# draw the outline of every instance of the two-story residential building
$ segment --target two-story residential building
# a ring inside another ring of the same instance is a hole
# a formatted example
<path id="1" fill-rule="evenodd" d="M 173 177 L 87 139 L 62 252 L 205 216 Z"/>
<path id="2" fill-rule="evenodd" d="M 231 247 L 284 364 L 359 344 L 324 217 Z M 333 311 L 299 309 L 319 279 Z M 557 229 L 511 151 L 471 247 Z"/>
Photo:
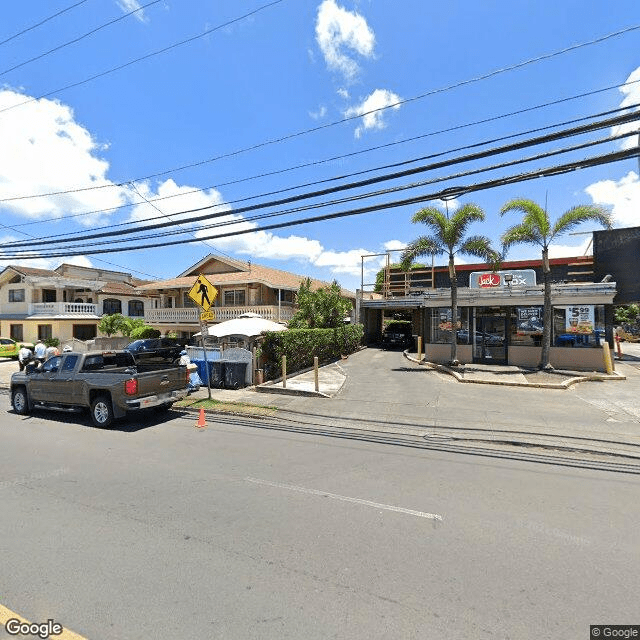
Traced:
<path id="1" fill-rule="evenodd" d="M 143 318 L 148 301 L 139 287 L 147 282 L 133 277 L 127 273 L 67 264 L 63 264 L 53 270 L 40 269 L 18 265 L 9 265 L 0 272 L 0 334 L 19 340 L 33 341 L 54 337 L 64 341 L 73 338 L 84 340 L 95 338 L 98 334 L 97 326 L 103 314 L 121 313 L 126 316 Z"/>
<path id="2" fill-rule="evenodd" d="M 250 262 L 244 262 L 225 257 L 210 254 L 172 279 L 149 283 L 140 287 L 152 300 L 145 312 L 145 322 L 163 333 L 176 332 L 180 338 L 189 338 L 200 329 L 199 319 L 201 310 L 188 295 L 196 280 L 198 275 L 205 275 L 218 292 L 212 308 L 217 323 L 239 317 L 243 313 L 252 312 L 275 322 L 288 322 L 295 312 L 295 297 L 304 276 Z M 341 294 L 355 305 L 355 293 L 343 289 Z M 311 279 L 312 288 L 316 289 L 328 286 L 327 282 Z"/>

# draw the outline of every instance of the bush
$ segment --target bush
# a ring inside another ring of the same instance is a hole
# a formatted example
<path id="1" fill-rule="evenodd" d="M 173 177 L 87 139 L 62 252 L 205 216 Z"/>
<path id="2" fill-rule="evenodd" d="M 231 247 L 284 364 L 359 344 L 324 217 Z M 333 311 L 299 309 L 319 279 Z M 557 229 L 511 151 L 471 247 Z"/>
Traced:
<path id="1" fill-rule="evenodd" d="M 265 374 L 265 379 L 273 379 L 280 375 L 282 364 L 282 356 L 287 356 L 287 371 L 290 373 L 313 366 L 313 360 L 316 355 L 320 363 L 324 364 L 356 351 L 361 343 L 364 332 L 363 325 L 357 324 L 328 329 L 291 329 L 281 332 L 266 332 L 261 349 Z"/>
<path id="2" fill-rule="evenodd" d="M 160 331 L 150 326 L 146 325 L 141 327 L 138 327 L 132 330 L 130 337 L 132 341 L 142 339 L 156 338 L 160 337 L 161 333 Z"/>
<path id="3" fill-rule="evenodd" d="M 47 338 L 43 340 L 43 343 L 48 347 L 52 346 L 54 347 L 58 347 L 60 343 L 59 338 L 55 338 L 51 337 L 53 338 Z"/>

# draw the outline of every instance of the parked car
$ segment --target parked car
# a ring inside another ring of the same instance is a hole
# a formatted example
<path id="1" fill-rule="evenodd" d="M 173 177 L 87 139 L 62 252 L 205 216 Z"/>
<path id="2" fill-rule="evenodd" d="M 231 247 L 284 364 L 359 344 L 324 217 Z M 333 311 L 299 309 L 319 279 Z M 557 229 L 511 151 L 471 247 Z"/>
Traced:
<path id="1" fill-rule="evenodd" d="M 24 372 L 14 373 L 11 378 L 11 405 L 19 415 L 27 415 L 32 409 L 41 408 L 68 411 L 86 408 L 90 410 L 93 424 L 98 427 L 109 427 L 114 419 L 124 417 L 127 412 L 147 408 L 155 408 L 159 411 L 169 410 L 174 402 L 187 396 L 189 379 L 189 373 L 185 366 L 175 366 L 169 363 L 145 365 L 135 362 L 131 353 L 126 351 L 108 352 L 66 352 L 61 355 L 52 357 L 43 364 L 29 363 Z"/>
<path id="2" fill-rule="evenodd" d="M 18 342 L 10 338 L 0 337 L 0 357 L 9 357 L 17 360 L 19 350 L 24 346 L 33 351 L 34 347 L 34 343 L 24 342 Z"/>
<path id="3" fill-rule="evenodd" d="M 132 354 L 137 363 L 177 363 L 180 358 L 180 353 L 183 348 L 177 339 L 173 338 L 155 338 L 153 339 L 143 339 L 137 340 L 127 345 L 124 349 Z"/>
<path id="4" fill-rule="evenodd" d="M 412 333 L 412 325 L 408 322 L 392 322 L 385 328 L 382 339 L 382 345 L 384 349 L 400 348 L 405 349 L 413 347 L 414 341 Z"/>

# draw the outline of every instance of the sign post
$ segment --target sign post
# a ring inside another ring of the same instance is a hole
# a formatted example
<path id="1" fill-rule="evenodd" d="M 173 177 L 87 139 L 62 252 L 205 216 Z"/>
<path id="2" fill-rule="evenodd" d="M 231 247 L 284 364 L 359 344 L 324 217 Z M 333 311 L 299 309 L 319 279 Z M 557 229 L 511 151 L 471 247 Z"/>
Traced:
<path id="1" fill-rule="evenodd" d="M 200 274 L 188 294 L 188 295 L 202 310 L 200 317 L 201 339 L 207 379 L 208 395 L 208 399 L 211 399 L 211 390 L 210 373 L 208 365 L 205 337 L 208 333 L 208 327 L 207 322 L 211 320 L 215 320 L 215 313 L 210 310 L 217 295 L 218 291 L 208 280 L 205 276 Z"/>

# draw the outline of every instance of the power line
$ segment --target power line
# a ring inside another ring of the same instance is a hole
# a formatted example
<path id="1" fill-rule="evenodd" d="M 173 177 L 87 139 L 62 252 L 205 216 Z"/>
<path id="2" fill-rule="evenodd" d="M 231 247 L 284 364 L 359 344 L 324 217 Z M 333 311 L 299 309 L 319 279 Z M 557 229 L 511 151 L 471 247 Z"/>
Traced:
<path id="1" fill-rule="evenodd" d="M 594 90 L 566 97 L 486 118 L 442 129 L 352 152 L 331 157 L 318 161 L 310 162 L 239 179 L 181 193 L 151 199 L 150 203 L 166 199 L 184 196 L 226 186 L 240 183 L 322 164 L 367 153 L 417 140 L 471 127 L 526 113 L 535 110 L 594 95 L 615 89 L 640 83 L 640 79 Z M 44 193 L 0 198 L 0 203 L 20 200 L 41 198 L 115 187 L 123 188 L 125 183 L 111 183 L 107 185 L 92 186 Z M 64 216 L 17 224 L 15 226 L 26 226 L 51 221 L 56 221 L 98 213 L 107 212 L 142 204 L 138 202 Z M 608 114 L 640 106 L 636 104 L 560 123 L 530 130 L 522 135 L 557 126 L 562 126 L 583 120 Z M 253 149 L 249 147 L 238 151 L 216 157 L 206 162 L 212 162 Z M 146 181 L 149 176 L 130 179 L 127 183 Z"/>
<path id="2" fill-rule="evenodd" d="M 274 0 L 271 2 L 261 6 L 254 10 L 196 35 L 145 55 L 104 71 L 85 79 L 48 92 L 39 96 L 10 106 L 0 110 L 0 113 L 28 104 L 75 87 L 80 86 L 92 81 L 128 67 L 137 63 L 156 56 L 204 37 L 214 32 L 224 28 L 258 13 L 263 10 L 284 1 L 285 0 Z"/>
<path id="3" fill-rule="evenodd" d="M 463 155 L 457 157 L 365 179 L 270 201 L 255 204 L 216 214 L 206 214 L 190 218 L 191 223 L 232 213 L 236 215 L 259 209 L 284 205 L 299 201 L 328 195 L 334 193 L 368 186 L 385 181 L 393 180 L 462 163 L 476 160 L 562 139 L 628 123 L 640 119 L 640 112 L 633 112 L 574 127 L 501 146 Z M 131 229 L 109 231 L 86 235 L 86 230 L 50 236 L 46 239 L 37 243 L 41 245 L 73 241 L 73 236 L 82 235 L 85 240 L 133 234 L 177 225 L 174 221 L 151 224 Z M 183 215 L 192 214 L 222 206 L 217 204 L 176 212 L 171 215 Z M 126 223 L 110 225 L 105 228 L 124 227 Z M 635 132 L 627 132 L 623 136 L 635 135 Z M 21 243 L 12 243 L 12 247 L 21 246 Z"/>
<path id="4" fill-rule="evenodd" d="M 440 191 L 401 200 L 397 200 L 319 216 L 272 224 L 254 228 L 207 236 L 203 239 L 219 240 L 223 238 L 323 221 L 417 204 L 428 201 L 461 196 L 471 193 L 545 177 L 549 177 L 583 169 L 621 161 L 640 156 L 640 150 L 633 148 L 597 156 L 590 157 L 577 161 L 499 178 L 484 182 L 447 188 Z M 40 254 L 26 252 L 20 256 L 24 258 L 56 257 L 80 255 L 92 255 L 105 253 L 124 252 L 194 243 L 200 241 L 199 237 L 130 247 L 118 247 L 88 251 Z"/>
<path id="5" fill-rule="evenodd" d="M 74 8 L 84 3 L 88 0 L 80 0 L 80 1 L 63 9 L 52 15 L 29 27 L 24 29 L 19 32 L 0 42 L 0 46 L 1 46 L 14 39 L 40 26 L 64 13 L 69 11 Z"/>
<path id="6" fill-rule="evenodd" d="M 266 219 L 334 205 L 347 203 L 425 186 L 440 182 L 446 182 L 464 177 L 480 174 L 559 155 L 622 139 L 636 134 L 634 132 L 625 132 L 613 138 L 607 138 L 588 142 L 531 156 L 455 174 L 407 184 L 367 193 L 350 196 L 342 198 L 259 215 L 240 220 L 234 219 L 198 227 L 197 231 L 234 225 Z M 116 244 L 129 241 L 138 241 L 185 234 L 193 231 L 180 225 L 183 231 L 173 231 L 138 236 L 127 240 L 118 239 L 107 241 L 101 241 L 87 244 L 85 240 L 93 238 L 91 236 L 85 237 L 82 245 L 69 245 L 67 249 L 83 248 Z M 224 212 L 210 217 L 219 217 L 231 212 Z M 70 238 L 59 242 L 74 242 L 77 240 Z M 41 245 L 51 244 L 51 241 L 35 243 Z M 112 236 L 117 234 L 108 234 Z"/>
<path id="7" fill-rule="evenodd" d="M 139 7 L 91 30 L 73 39 L 55 47 L 47 51 L 22 62 L 15 65 L 1 72 L 0 77 L 10 72 L 22 67 L 73 44 L 74 44 L 105 28 L 114 24 L 134 14 L 142 11 L 152 5 L 156 4 L 162 0 L 153 0 Z"/>

